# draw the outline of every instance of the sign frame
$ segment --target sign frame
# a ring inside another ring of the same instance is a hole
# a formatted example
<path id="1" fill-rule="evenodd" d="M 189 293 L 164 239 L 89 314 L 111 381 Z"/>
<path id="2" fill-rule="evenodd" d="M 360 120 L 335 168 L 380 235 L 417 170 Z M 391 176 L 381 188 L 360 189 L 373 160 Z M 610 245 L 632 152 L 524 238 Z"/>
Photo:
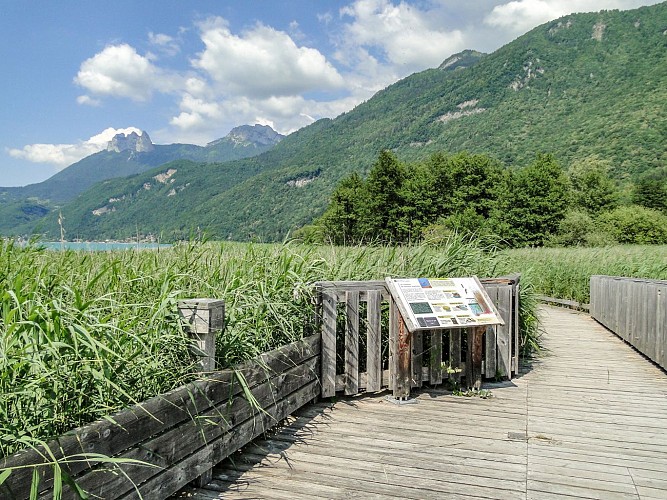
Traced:
<path id="1" fill-rule="evenodd" d="M 410 333 L 438 329 L 473 328 L 506 324 L 476 275 L 468 277 L 456 278 L 385 278 L 388 289 L 403 318 Z M 460 307 L 461 317 L 467 313 L 470 318 L 483 316 L 484 322 L 474 321 L 467 323 L 443 324 L 436 318 L 433 305 L 441 306 L 445 303 L 450 306 Z M 438 298 L 428 299 L 425 291 L 423 299 L 409 301 L 409 289 L 418 289 L 431 291 L 433 297 L 438 296 Z M 459 286 L 461 290 L 458 297 L 442 298 L 447 295 L 456 295 Z M 436 285 L 446 282 L 446 287 Z M 437 286 L 432 286 L 431 281 Z M 431 316 L 425 317 L 425 313 Z"/>

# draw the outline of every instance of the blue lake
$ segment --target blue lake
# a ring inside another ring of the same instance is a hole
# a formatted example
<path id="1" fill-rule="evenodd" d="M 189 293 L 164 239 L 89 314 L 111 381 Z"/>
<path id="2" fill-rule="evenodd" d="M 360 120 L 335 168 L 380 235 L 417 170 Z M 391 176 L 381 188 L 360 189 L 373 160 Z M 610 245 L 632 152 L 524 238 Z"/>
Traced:
<path id="1" fill-rule="evenodd" d="M 95 251 L 122 250 L 139 250 L 163 248 L 167 248 L 172 246 L 168 244 L 148 243 L 132 243 L 110 242 L 39 242 L 38 245 L 54 250 L 72 250 Z"/>

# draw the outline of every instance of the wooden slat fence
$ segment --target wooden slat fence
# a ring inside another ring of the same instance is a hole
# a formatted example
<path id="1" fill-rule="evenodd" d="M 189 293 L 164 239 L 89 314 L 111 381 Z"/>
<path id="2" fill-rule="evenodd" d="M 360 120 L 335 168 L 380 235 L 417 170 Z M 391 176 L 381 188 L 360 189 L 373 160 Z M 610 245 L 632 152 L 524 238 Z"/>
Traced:
<path id="1" fill-rule="evenodd" d="M 590 308 L 591 316 L 663 368 L 667 370 L 667 281 L 605 276 L 596 276 L 590 278 Z"/>
<path id="2" fill-rule="evenodd" d="M 318 396 L 320 392 L 319 380 L 320 336 L 315 335 L 306 339 L 262 355 L 254 361 L 241 365 L 237 369 L 214 372 L 202 379 L 146 401 L 114 415 L 68 433 L 49 443 L 49 447 L 60 467 L 94 498 L 115 499 L 134 499 L 139 498 L 161 500 L 175 493 L 191 481 L 205 474 L 215 465 L 295 411 Z M 8 479 L 0 487 L 0 499 L 26 499 L 30 497 L 31 481 L 34 467 L 20 468 L 27 465 L 44 464 L 36 467 L 40 478 L 39 499 L 53 498 L 53 466 L 44 457 L 44 450 L 27 450 L 0 460 L 0 469 L 14 468 Z M 144 465 L 129 464 L 107 465 L 95 459 L 74 461 L 75 455 L 97 453 L 118 459 L 140 460 Z M 65 486 L 62 499 L 79 498 L 69 487 Z M 246 388 L 254 396 L 255 404 L 248 402 Z"/>
<path id="3" fill-rule="evenodd" d="M 402 382 L 396 380 L 400 355 L 398 312 L 384 281 L 348 281 L 344 282 L 319 282 L 315 285 L 318 293 L 322 326 L 322 397 L 330 397 L 341 390 L 347 395 L 354 395 L 362 391 L 372 392 L 387 389 L 393 390 Z M 509 277 L 480 280 L 505 322 L 504 326 L 488 326 L 484 338 L 483 375 L 488 378 L 500 377 L 511 378 L 519 369 L 519 275 Z M 416 332 L 411 339 L 411 387 L 421 387 L 423 383 L 441 384 L 446 377 L 454 384 L 460 383 L 466 369 L 465 353 L 470 354 L 463 329 L 444 329 L 431 332 Z M 443 370 L 443 364 L 450 369 Z"/>

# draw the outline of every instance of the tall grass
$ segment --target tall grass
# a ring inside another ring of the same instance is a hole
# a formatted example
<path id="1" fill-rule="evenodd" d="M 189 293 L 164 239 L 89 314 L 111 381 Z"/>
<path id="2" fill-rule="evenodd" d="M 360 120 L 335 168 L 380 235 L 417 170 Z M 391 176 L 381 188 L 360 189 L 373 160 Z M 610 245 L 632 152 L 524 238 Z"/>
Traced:
<path id="1" fill-rule="evenodd" d="M 178 317 L 177 302 L 181 298 L 208 297 L 225 299 L 226 326 L 217 339 L 217 366 L 223 368 L 304 336 L 311 329 L 313 283 L 317 281 L 382 279 L 387 276 L 445 276 L 464 275 L 495 276 L 499 274 L 498 255 L 476 243 L 454 237 L 436 247 L 319 247 L 288 243 L 281 245 L 222 243 L 190 243 L 159 250 L 102 252 L 49 251 L 35 246 L 22 248 L 9 241 L 0 242 L 0 288 L 2 295 L 0 322 L 0 456 L 9 454 L 33 441 L 41 441 L 182 384 L 196 376 L 188 352 L 188 340 Z"/>
<path id="2" fill-rule="evenodd" d="M 538 248 L 506 250 L 499 255 L 502 269 L 521 272 L 533 285 L 537 293 L 558 298 L 571 299 L 587 304 L 590 299 L 589 281 L 591 275 L 607 275 L 656 279 L 667 279 L 667 245 L 625 245 L 597 248 Z"/>

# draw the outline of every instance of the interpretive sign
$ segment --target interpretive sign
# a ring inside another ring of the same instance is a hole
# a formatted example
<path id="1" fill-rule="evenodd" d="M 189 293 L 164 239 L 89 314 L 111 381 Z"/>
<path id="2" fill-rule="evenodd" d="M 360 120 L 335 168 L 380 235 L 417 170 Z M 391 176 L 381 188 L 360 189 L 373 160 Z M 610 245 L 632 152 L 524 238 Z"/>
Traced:
<path id="1" fill-rule="evenodd" d="M 460 278 L 415 278 L 399 279 L 385 278 L 388 288 L 399 309 L 409 331 L 455 328 L 466 328 L 501 324 L 505 324 L 485 290 L 476 276 Z"/>

